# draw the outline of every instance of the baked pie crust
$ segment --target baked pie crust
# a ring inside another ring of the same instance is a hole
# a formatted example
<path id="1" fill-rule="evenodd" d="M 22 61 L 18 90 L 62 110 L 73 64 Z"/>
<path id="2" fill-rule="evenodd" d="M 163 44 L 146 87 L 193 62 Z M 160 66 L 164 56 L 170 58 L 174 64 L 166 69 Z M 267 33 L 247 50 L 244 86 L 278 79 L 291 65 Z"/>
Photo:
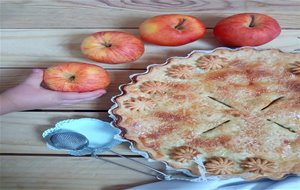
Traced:
<path id="1" fill-rule="evenodd" d="M 110 111 L 116 118 L 113 124 L 122 130 L 123 137 L 132 142 L 139 150 L 146 151 L 152 159 L 162 161 L 176 169 L 187 169 L 196 176 L 200 176 L 198 165 L 192 160 L 200 155 L 203 159 L 206 170 L 206 176 L 233 177 L 242 177 L 246 179 L 255 179 L 265 177 L 275 179 L 279 179 L 288 174 L 295 174 L 300 175 L 300 54 L 283 52 L 276 49 L 258 50 L 250 48 L 243 48 L 238 50 L 224 49 L 217 49 L 211 53 L 193 52 L 186 58 L 169 58 L 166 64 L 150 66 L 147 72 L 133 77 L 131 83 L 122 86 L 122 94 L 113 99 L 117 106 Z"/>

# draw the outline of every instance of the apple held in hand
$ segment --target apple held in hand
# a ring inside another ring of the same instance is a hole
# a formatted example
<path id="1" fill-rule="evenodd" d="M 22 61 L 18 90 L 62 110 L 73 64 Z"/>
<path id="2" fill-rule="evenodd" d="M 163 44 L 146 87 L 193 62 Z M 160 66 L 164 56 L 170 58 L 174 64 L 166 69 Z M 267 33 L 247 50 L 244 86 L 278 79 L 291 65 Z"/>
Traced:
<path id="1" fill-rule="evenodd" d="M 106 70 L 99 66 L 78 62 L 66 62 L 61 64 L 47 68 L 44 73 L 43 79 L 44 83 L 48 88 L 56 91 L 71 92 L 84 92 L 93 91 L 99 89 L 103 89 L 107 87 L 110 83 L 110 79 L 108 74 Z"/>
<path id="2" fill-rule="evenodd" d="M 84 39 L 81 45 L 81 50 L 84 55 L 88 58 L 95 61 L 105 63 L 112 64 L 125 63 L 134 61 L 138 59 L 144 52 L 144 45 L 143 41 L 130 34 L 124 32 L 110 31 L 103 32 L 98 32 L 91 35 Z"/>
<path id="3" fill-rule="evenodd" d="M 186 44 L 194 41 L 200 38 L 204 35 L 206 29 L 204 23 L 195 17 L 187 15 L 177 14 L 167 14 L 165 15 L 161 15 L 150 18 L 145 21 L 141 24 L 139 28 L 140 34 L 143 40 L 147 42 L 159 45 L 166 46 L 177 46 Z"/>
<path id="4" fill-rule="evenodd" d="M 214 35 L 219 41 L 225 45 L 230 46 L 256 46 L 264 44 L 276 38 L 281 32 L 281 28 L 277 21 L 271 17 L 263 14 L 253 13 L 242 13 L 244 14 L 239 14 L 228 17 L 218 22 L 214 28 Z"/>

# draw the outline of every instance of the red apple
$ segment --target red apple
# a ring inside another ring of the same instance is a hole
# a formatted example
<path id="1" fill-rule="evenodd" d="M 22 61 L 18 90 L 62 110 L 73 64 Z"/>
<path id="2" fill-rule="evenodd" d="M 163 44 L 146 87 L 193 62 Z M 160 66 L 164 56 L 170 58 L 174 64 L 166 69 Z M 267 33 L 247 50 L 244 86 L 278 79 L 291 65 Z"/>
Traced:
<path id="1" fill-rule="evenodd" d="M 103 32 L 98 32 L 91 35 L 84 39 L 81 45 L 81 49 L 83 54 L 88 58 L 95 61 L 105 63 L 112 64 L 125 63 L 134 61 L 138 59 L 144 52 L 144 45 L 143 41 L 132 35 L 124 32 L 110 31 Z"/>
<path id="2" fill-rule="evenodd" d="M 279 35 L 281 31 L 281 28 L 277 21 L 271 17 L 263 14 L 255 13 L 244 13 L 242 14 L 237 14 L 226 18 L 217 23 L 214 29 L 214 35 L 219 41 L 225 45 L 230 46 L 256 46 L 264 44 L 271 41 Z"/>
<path id="3" fill-rule="evenodd" d="M 200 38 L 204 35 L 205 31 L 205 27 L 204 23 L 197 18 L 192 16 L 179 14 L 167 14 L 165 15 L 161 15 L 150 18 L 146 20 L 140 25 L 139 30 L 141 36 L 144 41 L 155 44 L 165 46 L 177 46 L 186 44 L 194 41 Z"/>
<path id="4" fill-rule="evenodd" d="M 106 70 L 99 66 L 85 63 L 77 62 L 66 62 L 61 64 L 47 68 L 44 73 L 43 79 L 44 83 L 48 88 L 56 91 L 71 92 L 86 92 L 106 88 L 110 83 L 110 79 L 108 74 Z"/>

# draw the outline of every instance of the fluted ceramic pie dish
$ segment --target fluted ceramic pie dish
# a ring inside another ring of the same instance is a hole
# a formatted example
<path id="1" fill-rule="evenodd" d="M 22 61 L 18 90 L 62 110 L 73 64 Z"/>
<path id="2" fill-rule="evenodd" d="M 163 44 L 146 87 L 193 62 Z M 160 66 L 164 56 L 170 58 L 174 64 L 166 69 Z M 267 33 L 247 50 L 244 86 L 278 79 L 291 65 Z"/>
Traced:
<path id="1" fill-rule="evenodd" d="M 166 163 L 167 167 L 194 177 L 205 175 L 208 178 L 227 178 L 240 177 L 247 180 L 263 178 L 280 179 L 287 175 L 292 174 L 300 175 L 300 54 L 284 52 L 277 49 L 271 49 L 259 50 L 251 48 L 230 49 L 226 48 L 219 48 L 212 51 L 193 51 L 186 57 L 177 57 L 169 58 L 165 64 L 155 64 L 148 67 L 145 73 L 136 74 L 131 76 L 131 82 L 120 86 L 121 94 L 112 98 L 114 106 L 108 111 L 113 119 L 112 125 L 122 130 L 120 137 L 132 144 L 132 150 L 141 154 L 149 159 Z"/>

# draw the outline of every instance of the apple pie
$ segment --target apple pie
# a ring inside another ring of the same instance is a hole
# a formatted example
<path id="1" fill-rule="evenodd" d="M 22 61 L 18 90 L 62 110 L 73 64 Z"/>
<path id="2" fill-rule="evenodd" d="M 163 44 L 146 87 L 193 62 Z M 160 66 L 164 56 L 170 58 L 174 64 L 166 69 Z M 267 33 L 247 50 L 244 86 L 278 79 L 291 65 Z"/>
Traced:
<path id="1" fill-rule="evenodd" d="M 217 176 L 225 178 L 234 177 L 241 177 L 247 179 L 267 178 L 279 179 L 288 174 L 300 175 L 300 54 L 283 52 L 276 49 L 258 50 L 250 48 L 234 49 L 217 49 L 209 53 L 194 51 L 189 56 L 182 58 L 171 58 L 164 64 L 151 66 L 145 73 L 135 75 L 130 83 L 121 87 L 122 94 L 114 98 L 116 105 L 111 111 L 116 118 L 113 124 L 122 130 L 122 136 L 133 143 L 140 150 L 147 152 L 152 159 L 165 162 L 174 169 L 185 169 L 195 176 L 201 175 L 198 165 L 194 160 L 197 156 L 202 158 L 206 176 Z"/>

